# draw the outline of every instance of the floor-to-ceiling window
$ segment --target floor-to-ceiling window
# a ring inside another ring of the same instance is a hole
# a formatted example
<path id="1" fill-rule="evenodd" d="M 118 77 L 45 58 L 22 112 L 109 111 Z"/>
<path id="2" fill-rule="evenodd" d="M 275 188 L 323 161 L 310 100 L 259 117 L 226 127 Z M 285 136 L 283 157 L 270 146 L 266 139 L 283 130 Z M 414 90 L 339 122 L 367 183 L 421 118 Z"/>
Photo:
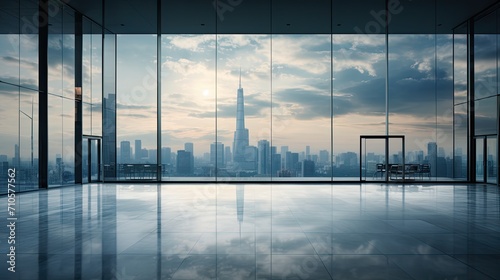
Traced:
<path id="1" fill-rule="evenodd" d="M 498 63 L 499 59 L 498 48 L 498 11 L 494 11 L 474 22 L 474 114 L 475 128 L 473 132 L 476 146 L 476 155 L 475 159 L 476 169 L 476 181 L 481 182 L 497 183 L 497 178 L 498 164 L 497 155 L 498 145 L 497 141 L 498 129 L 498 113 L 499 109 L 498 96 Z"/>
<path id="2" fill-rule="evenodd" d="M 359 156 L 363 156 L 366 163 L 363 169 L 369 179 L 377 172 L 376 164 L 385 164 L 385 149 L 383 141 L 371 141 L 368 145 L 366 154 L 359 155 L 359 135 L 386 135 L 386 129 L 386 53 L 385 36 L 378 34 L 341 34 L 333 36 L 333 150 L 333 174 L 334 180 L 359 180 Z"/>
<path id="3" fill-rule="evenodd" d="M 404 33 L 398 21 L 405 17 L 413 4 L 406 3 L 398 9 L 392 10 L 388 29 L 376 16 L 386 9 L 384 1 L 378 1 L 365 12 L 370 20 L 358 24 L 353 30 L 341 30 L 343 16 L 334 7 L 317 19 L 331 24 L 323 34 L 300 34 L 296 21 L 280 27 L 280 16 L 274 13 L 285 2 L 277 1 L 271 4 L 262 1 L 259 5 L 260 32 L 239 34 L 237 15 L 241 5 L 233 12 L 227 11 L 224 18 L 214 10 L 200 17 L 201 32 L 189 36 L 182 28 L 169 34 L 163 34 L 160 46 L 157 34 L 102 34 L 103 27 L 83 16 L 82 81 L 83 135 L 103 138 L 104 174 L 112 180 L 155 180 L 161 165 L 161 180 L 193 180 L 210 181 L 243 180 L 257 181 L 358 180 L 361 171 L 367 177 L 377 173 L 376 165 L 385 162 L 383 142 L 375 143 L 366 154 L 359 154 L 359 135 L 406 135 L 405 155 L 399 142 L 389 146 L 388 163 L 402 164 L 403 155 L 406 163 L 431 166 L 426 180 L 466 180 L 470 136 L 487 148 L 475 157 L 476 169 L 491 182 L 498 172 L 498 11 L 474 19 L 473 49 L 468 50 L 467 24 L 454 28 L 452 35 L 440 29 L 438 2 L 429 3 L 430 18 L 421 29 Z M 38 6 L 36 1 L 24 0 L 19 3 L 2 4 L 2 23 L 0 84 L 6 102 L 2 103 L 4 119 L 12 120 L 1 124 L 5 134 L 0 153 L 1 170 L 16 165 L 22 172 L 25 188 L 34 188 L 38 179 L 37 62 L 37 31 L 20 18 L 21 14 Z M 75 16 L 73 10 L 56 1 L 50 1 L 48 57 L 49 149 L 48 168 L 49 185 L 55 186 L 74 183 L 75 141 Z M 468 96 L 468 52 L 474 53 L 474 112 L 470 112 Z M 468 114 L 474 114 L 474 131 L 468 131 Z M 161 92 L 157 92 L 158 76 L 161 80 Z M 156 111 L 161 97 L 161 115 Z M 159 45 L 162 56 L 157 59 Z M 156 162 L 160 153 L 162 162 Z"/>
<path id="4" fill-rule="evenodd" d="M 74 168 L 75 142 L 75 61 L 75 22 L 74 11 L 59 3 L 50 1 L 50 6 L 57 10 L 49 18 L 48 51 L 48 63 L 47 67 L 48 75 L 48 129 L 49 133 L 48 138 L 49 143 L 48 148 L 48 180 L 49 186 L 57 186 L 75 183 L 75 178 Z"/>
<path id="5" fill-rule="evenodd" d="M 460 179 L 468 179 L 468 134 L 468 75 L 468 63 L 467 59 L 468 55 L 467 39 L 468 29 L 467 24 L 463 24 L 454 30 L 453 39 L 453 79 L 454 83 L 453 130 L 454 159 L 453 178 Z"/>
<path id="6" fill-rule="evenodd" d="M 147 180 L 156 179 L 157 167 L 157 76 L 157 35 L 143 35 L 117 35 L 117 59 L 116 63 L 117 67 L 116 78 L 117 83 L 116 112 L 117 158 L 118 165 L 117 172 L 118 179 L 127 180 Z"/>
<path id="7" fill-rule="evenodd" d="M 162 138 L 161 153 L 162 179 L 167 180 L 174 178 L 178 180 L 195 177 L 200 180 L 213 180 L 215 176 L 214 170 L 209 168 L 210 158 L 208 154 L 210 145 L 216 141 L 215 130 L 216 121 L 215 116 L 216 104 L 215 99 L 216 95 L 215 80 L 215 49 L 216 39 L 214 35 L 162 35 L 162 90 L 161 94 L 162 102 Z"/>
<path id="8" fill-rule="evenodd" d="M 319 166 L 319 153 L 331 155 L 331 57 L 331 35 L 274 35 L 272 39 L 272 91 L 273 105 L 272 142 L 281 156 L 281 168 L 275 176 L 277 180 L 285 180 L 291 176 L 295 180 L 310 180 L 316 177 L 324 177 L 323 179 L 330 180 L 331 176 L 330 167 L 330 161 L 324 154 L 322 160 L 322 167 Z"/>
<path id="9" fill-rule="evenodd" d="M 0 133 L 2 137 L 0 148 L 0 194 L 7 193 L 7 177 L 11 168 L 16 170 L 16 182 L 14 191 L 32 190 L 38 188 L 38 46 L 38 29 L 33 21 L 21 21 L 21 15 L 25 15 L 37 7 L 37 1 L 23 0 L 19 1 L 2 3 L 0 10 L 0 25 L 2 26 L 0 34 L 0 112 Z"/>

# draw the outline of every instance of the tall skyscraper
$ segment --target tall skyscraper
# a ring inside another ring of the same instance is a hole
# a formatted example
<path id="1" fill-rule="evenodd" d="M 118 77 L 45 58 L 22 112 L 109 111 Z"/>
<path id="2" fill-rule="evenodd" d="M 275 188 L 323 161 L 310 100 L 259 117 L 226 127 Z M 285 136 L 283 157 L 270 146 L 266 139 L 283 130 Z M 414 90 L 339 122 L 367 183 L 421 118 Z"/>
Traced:
<path id="1" fill-rule="evenodd" d="M 269 141 L 265 140 L 262 140 L 258 141 L 258 174 L 261 175 L 270 175 L 271 173 L 271 162 L 270 145 Z"/>
<path id="2" fill-rule="evenodd" d="M 244 168 L 246 159 L 245 154 L 246 149 L 249 145 L 249 131 L 245 127 L 244 101 L 243 89 L 241 86 L 241 71 L 240 69 L 239 87 L 237 91 L 237 101 L 236 124 L 236 129 L 234 133 L 233 152 L 233 161 L 241 167 L 239 168 Z"/>
<path id="3" fill-rule="evenodd" d="M 120 157 L 121 163 L 131 163 L 131 153 L 130 142 L 128 141 L 121 141 L 120 144 Z"/>
<path id="4" fill-rule="evenodd" d="M 162 150 L 162 156 L 161 161 L 162 159 L 162 164 L 171 164 L 171 148 L 169 147 L 162 147 L 161 152 Z"/>
<path id="5" fill-rule="evenodd" d="M 190 142 L 188 142 L 184 144 L 184 150 L 190 152 L 191 154 L 190 165 L 191 163 L 191 170 L 194 170 L 194 144 Z"/>
<path id="6" fill-rule="evenodd" d="M 183 150 L 178 150 L 177 153 L 176 168 L 177 166 L 177 175 L 180 176 L 186 176 L 191 175 L 193 174 L 193 170 L 191 164 L 191 156 L 192 156 L 190 152 Z"/>
<path id="7" fill-rule="evenodd" d="M 280 150 L 281 154 L 281 159 L 282 157 L 281 164 L 282 164 L 281 169 L 287 169 L 286 164 L 286 155 L 289 149 L 288 146 L 281 146 Z"/>
<path id="8" fill-rule="evenodd" d="M 104 165 L 104 178 L 116 178 L 117 149 L 116 134 L 116 98 L 115 94 L 110 93 L 106 95 L 108 96 L 103 98 L 103 127 L 102 129 L 104 132 L 102 136 L 102 161 Z"/>
<path id="9" fill-rule="evenodd" d="M 194 154 L 194 144 L 190 142 L 188 142 L 184 144 L 184 150 L 190 152 L 193 156 Z"/>
<path id="10" fill-rule="evenodd" d="M 431 171 L 431 176 L 436 176 L 437 164 L 437 150 L 438 150 L 436 142 L 429 142 L 428 145 L 428 149 L 427 153 L 428 161 L 430 165 Z"/>
<path id="11" fill-rule="evenodd" d="M 20 156 L 20 149 L 19 145 L 15 144 L 14 154 L 13 163 L 15 166 L 20 167 L 20 161 L 21 163 Z"/>
<path id="12" fill-rule="evenodd" d="M 224 166 L 224 144 L 220 142 L 215 142 L 210 145 L 210 162 L 214 167 L 219 168 L 223 168 Z"/>
<path id="13" fill-rule="evenodd" d="M 224 155 L 224 159 L 225 165 L 227 165 L 232 161 L 232 157 L 231 148 L 228 146 L 227 146 L 223 149 L 225 149 Z"/>
<path id="14" fill-rule="evenodd" d="M 142 149 L 142 141 L 140 140 L 135 140 L 135 161 L 136 163 L 140 163 L 143 154 Z"/>

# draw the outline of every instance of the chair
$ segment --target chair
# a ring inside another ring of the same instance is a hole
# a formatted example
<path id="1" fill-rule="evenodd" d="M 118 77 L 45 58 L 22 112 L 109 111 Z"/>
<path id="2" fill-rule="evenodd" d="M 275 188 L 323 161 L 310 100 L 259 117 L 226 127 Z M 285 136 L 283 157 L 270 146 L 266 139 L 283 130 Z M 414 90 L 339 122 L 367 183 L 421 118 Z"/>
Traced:
<path id="1" fill-rule="evenodd" d="M 402 180 L 403 178 L 403 166 L 398 164 L 391 164 L 389 168 L 390 179 L 394 179 L 393 178 L 397 180 L 400 176 Z M 393 176 L 394 174 L 395 178 Z"/>
<path id="2" fill-rule="evenodd" d="M 431 176 L 431 173 L 430 164 L 422 164 L 420 167 L 419 174 L 422 179 L 423 179 L 423 175 L 427 173 L 429 180 Z"/>
<path id="3" fill-rule="evenodd" d="M 385 169 L 385 164 L 376 164 L 376 170 L 373 174 L 372 179 L 374 179 L 377 174 L 380 173 L 380 177 L 382 180 L 384 173 L 385 175 L 386 170 Z"/>
<path id="4" fill-rule="evenodd" d="M 414 180 L 417 173 L 419 173 L 419 165 L 417 164 L 410 164 L 407 169 L 406 172 L 408 174 L 408 178 L 412 177 L 413 176 Z"/>

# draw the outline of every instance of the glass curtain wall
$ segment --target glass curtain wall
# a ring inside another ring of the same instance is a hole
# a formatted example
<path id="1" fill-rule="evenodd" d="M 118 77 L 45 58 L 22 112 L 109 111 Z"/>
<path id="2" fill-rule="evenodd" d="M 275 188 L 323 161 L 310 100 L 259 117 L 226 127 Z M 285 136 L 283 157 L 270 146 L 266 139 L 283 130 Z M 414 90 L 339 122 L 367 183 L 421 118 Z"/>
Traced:
<path id="1" fill-rule="evenodd" d="M 103 98 L 102 102 L 103 112 L 102 145 L 102 159 L 104 176 L 104 180 L 116 180 L 116 166 L 117 168 L 116 143 L 116 35 L 108 32 L 107 31 L 104 35 L 103 49 L 104 47 L 103 56 Z"/>
<path id="2" fill-rule="evenodd" d="M 103 51 L 102 50 L 102 27 L 94 23 L 87 18 L 83 18 L 83 31 L 82 66 L 82 97 L 83 119 L 83 135 L 102 136 L 102 88 L 103 84 L 102 79 L 102 67 L 103 63 L 102 58 Z"/>
<path id="3" fill-rule="evenodd" d="M 241 180 L 269 180 L 271 176 L 271 94 L 270 90 L 271 70 L 271 35 L 217 35 L 217 79 L 216 140 L 204 149 L 209 152 L 209 168 L 219 181 L 236 179 Z"/>
<path id="4" fill-rule="evenodd" d="M 355 30 L 347 34 L 305 35 L 294 34 L 252 35 L 234 34 L 204 35 L 166 34 L 162 36 L 161 64 L 162 93 L 161 136 L 162 180 L 253 180 L 332 180 L 336 181 L 359 180 L 359 157 L 363 156 L 371 165 L 366 167 L 366 173 L 376 172 L 376 164 L 385 162 L 383 145 L 365 155 L 359 155 L 359 136 L 368 134 L 385 135 L 388 125 L 390 134 L 406 134 L 406 162 L 420 165 L 430 165 L 430 180 L 466 179 L 466 150 L 459 147 L 468 138 L 456 129 L 462 110 L 460 96 L 460 79 L 453 81 L 453 74 L 461 67 L 452 63 L 460 53 L 454 53 L 460 39 L 449 34 L 439 34 L 433 27 L 428 34 L 389 34 L 387 46 L 383 26 L 376 30 L 367 25 L 365 29 Z M 118 135 L 118 159 L 128 159 L 130 165 L 139 160 L 135 150 L 145 149 L 144 140 L 122 137 Z M 147 120 L 136 132 L 155 126 L 155 117 L 132 114 L 120 114 L 120 98 L 131 98 L 118 92 L 118 119 L 127 124 L 126 116 Z M 130 38 L 126 48 L 141 48 L 145 45 L 153 46 L 153 40 L 149 43 L 123 35 L 118 38 L 118 71 L 124 71 L 120 59 L 121 37 Z M 400 146 L 391 148 L 390 160 L 400 163 L 403 155 Z M 229 22 L 223 22 L 217 31 L 227 32 Z M 140 101 L 132 106 L 154 109 L 154 102 L 142 107 Z M 239 92 L 242 97 L 243 106 L 239 107 Z M 118 78 L 118 89 L 125 79 Z M 152 91 L 144 96 L 155 97 Z M 154 161 L 149 152 L 149 163 Z"/>
<path id="5" fill-rule="evenodd" d="M 161 152 L 162 180 L 168 180 L 174 176 L 177 180 L 189 179 L 194 177 L 198 180 L 215 180 L 215 166 L 210 167 L 210 159 L 209 148 L 216 140 L 215 132 L 216 122 L 216 77 L 215 73 L 216 55 L 216 35 L 162 35 L 162 113 L 161 117 L 162 123 L 162 139 Z"/>
<path id="6" fill-rule="evenodd" d="M 117 35 L 116 41 L 117 65 L 116 79 L 117 83 L 116 114 L 117 154 L 118 161 L 117 179 L 134 180 L 156 180 L 157 174 L 156 164 L 157 160 L 157 72 L 156 68 L 157 58 L 157 35 Z"/>
<path id="7" fill-rule="evenodd" d="M 428 180 L 435 180 L 439 181 L 448 180 L 453 177 L 453 169 L 452 120 L 453 113 L 452 109 L 453 99 L 452 79 L 453 75 L 452 37 L 446 34 L 440 34 L 439 25 L 440 10 L 436 1 L 429 1 L 425 16 L 430 18 L 425 24 L 419 27 L 423 30 L 427 30 L 428 34 L 400 34 L 397 18 L 389 27 L 388 44 L 389 57 L 388 66 L 388 94 L 389 134 L 406 135 L 406 145 L 405 164 L 416 166 L 415 171 Z M 397 149 L 388 156 L 396 161 L 402 157 L 401 152 Z M 404 18 L 406 10 L 402 9 L 398 16 Z M 407 3 L 404 8 L 413 4 Z"/>
<path id="8" fill-rule="evenodd" d="M 467 57 L 468 49 L 467 44 L 468 28 L 466 23 L 454 29 L 453 40 L 453 83 L 454 89 L 453 124 L 454 153 L 453 157 L 454 163 L 453 178 L 466 180 L 468 176 L 468 166 L 467 162 L 468 154 L 468 89 L 468 66 Z"/>
<path id="9" fill-rule="evenodd" d="M 1 101 L 0 106 L 0 129 L 2 136 L 0 148 L 0 194 L 7 193 L 8 171 L 11 167 L 16 170 L 16 191 L 32 190 L 38 188 L 38 30 L 34 21 L 21 21 L 21 15 L 28 15 L 38 8 L 38 1 L 23 0 L 19 1 L 5 1 L 0 4 L 0 97 Z"/>
<path id="10" fill-rule="evenodd" d="M 156 180 L 157 165 L 161 165 L 161 180 L 264 180 L 357 180 L 359 176 L 359 159 L 364 156 L 367 175 L 384 161 L 383 149 L 359 156 L 359 135 L 382 134 L 406 134 L 406 163 L 430 164 L 432 180 L 466 179 L 467 165 L 467 30 L 456 29 L 453 36 L 431 31 L 426 34 L 401 34 L 391 28 L 386 38 L 384 26 L 367 25 L 348 32 L 336 33 L 333 21 L 331 34 L 286 34 L 273 31 L 272 24 L 260 34 L 231 34 L 231 17 L 208 34 L 163 34 L 161 44 L 162 58 L 157 62 L 157 34 L 129 35 L 102 34 L 102 28 L 84 17 L 83 56 L 83 135 L 103 136 L 103 154 L 105 178 L 121 180 Z M 2 166 L 24 165 L 27 170 L 36 170 L 36 138 L 31 142 L 31 135 L 36 135 L 36 83 L 37 36 L 19 23 L 20 4 L 6 4 L 2 9 L 2 57 L 4 64 L 17 66 L 18 72 L 0 69 L 1 92 L 17 106 L 16 117 L 1 126 L 7 132 L 0 159 Z M 74 61 L 75 43 L 73 11 L 54 1 L 49 4 L 57 8 L 49 20 L 49 185 L 54 186 L 74 183 Z M 477 64 L 487 68 L 476 68 L 476 129 L 490 128 L 491 120 L 497 118 L 498 68 L 497 12 L 476 23 L 479 32 L 474 39 Z M 395 147 L 389 156 L 399 163 L 402 153 Z M 477 135 L 496 135 L 496 121 L 494 131 L 473 131 Z M 157 111 L 157 95 L 161 95 L 161 117 Z M 272 12 L 272 7 L 262 2 L 262 8 Z M 157 117 L 161 118 L 161 131 L 157 131 Z M 160 94 L 157 87 L 158 75 L 162 85 Z M 161 153 L 162 163 L 157 163 L 157 153 Z M 26 181 L 35 178 L 27 171 Z M 158 132 L 163 142 L 158 147 Z"/>
<path id="11" fill-rule="evenodd" d="M 276 180 L 314 180 L 314 178 L 325 180 L 331 180 L 331 166 L 327 155 L 331 155 L 331 100 L 332 91 L 331 86 L 331 35 L 297 35 L 273 35 L 272 42 L 272 96 L 273 104 L 272 119 L 272 144 L 277 148 L 276 153 L 281 154 L 281 169 L 272 177 Z M 320 151 L 323 155 L 322 164 L 319 163 Z"/>
<path id="12" fill-rule="evenodd" d="M 48 116 L 49 145 L 48 172 L 49 186 L 57 186 L 69 184 L 73 184 L 75 180 L 74 176 L 75 132 L 75 79 L 75 34 L 74 36 L 75 29 L 74 25 L 75 19 L 73 10 L 69 9 L 58 2 L 50 1 L 49 5 L 56 10 L 49 18 L 48 53 Z"/>
<path id="13" fill-rule="evenodd" d="M 385 148 L 382 142 L 371 148 L 367 154 L 359 155 L 359 135 L 386 135 L 386 52 L 385 35 L 375 34 L 341 34 L 333 36 L 333 147 L 334 151 L 333 160 L 333 180 L 359 180 L 359 156 L 364 157 L 366 176 L 370 177 L 375 174 L 377 164 L 385 164 Z"/>
<path id="14" fill-rule="evenodd" d="M 476 166 L 483 166 L 475 169 L 481 171 L 476 174 L 477 181 L 482 182 L 497 183 L 497 174 L 498 168 L 497 157 L 498 145 L 497 141 L 498 129 L 498 112 L 499 108 L 498 97 L 499 55 L 498 26 L 499 11 L 497 10 L 486 15 L 475 22 L 474 27 L 474 107 L 474 115 L 475 127 L 474 134 L 479 150 L 478 142 L 482 141 L 484 151 L 477 152 L 476 157 Z"/>

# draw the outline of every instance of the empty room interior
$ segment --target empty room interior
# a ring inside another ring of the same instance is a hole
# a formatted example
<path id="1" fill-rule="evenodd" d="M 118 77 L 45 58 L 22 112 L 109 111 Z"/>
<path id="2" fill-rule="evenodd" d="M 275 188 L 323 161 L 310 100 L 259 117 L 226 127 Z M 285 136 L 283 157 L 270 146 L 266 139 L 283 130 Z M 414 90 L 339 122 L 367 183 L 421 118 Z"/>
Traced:
<path id="1" fill-rule="evenodd" d="M 0 0 L 0 205 L 0 279 L 448 279 L 500 279 L 500 193 L 498 176 L 500 87 L 500 0 L 148 0 Z"/>

